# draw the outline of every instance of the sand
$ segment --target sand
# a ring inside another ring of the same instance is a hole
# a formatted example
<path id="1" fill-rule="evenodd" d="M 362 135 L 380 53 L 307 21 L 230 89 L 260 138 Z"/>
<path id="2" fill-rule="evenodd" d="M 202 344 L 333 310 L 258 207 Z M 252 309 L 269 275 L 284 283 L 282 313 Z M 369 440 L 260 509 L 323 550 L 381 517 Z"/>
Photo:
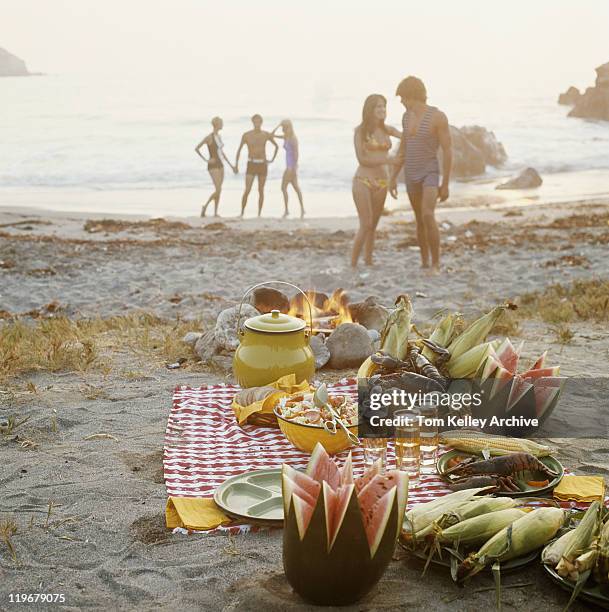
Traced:
<path id="1" fill-rule="evenodd" d="M 347 262 L 356 219 L 312 219 L 305 221 L 168 219 L 163 223 L 125 216 L 100 225 L 105 215 L 58 213 L 19 208 L 0 209 L 0 309 L 7 317 L 34 311 L 48 315 L 47 305 L 71 318 L 125 314 L 141 308 L 163 317 L 210 322 L 221 309 L 236 302 L 251 283 L 278 278 L 326 291 L 343 286 L 355 300 L 374 294 L 388 305 L 399 292 L 412 295 L 419 325 L 424 326 L 440 308 L 456 308 L 469 315 L 493 303 L 576 278 L 608 278 L 607 242 L 609 202 L 598 202 L 506 210 L 442 210 L 445 271 L 435 279 L 420 271 L 410 215 L 394 215 L 382 219 L 375 266 L 353 274 Z M 164 528 L 165 489 L 162 480 L 162 446 L 172 389 L 179 384 L 199 385 L 231 379 L 221 362 L 211 369 L 195 363 L 194 356 L 184 347 L 187 364 L 180 370 L 167 370 L 161 361 L 127 351 L 111 351 L 111 371 L 31 372 L 1 384 L 0 416 L 31 417 L 12 437 L 0 437 L 0 519 L 15 519 L 19 531 L 12 537 L 18 560 L 17 566 L 0 541 L 0 609 L 9 609 L 8 593 L 65 593 L 65 609 L 157 609 L 261 610 L 308 609 L 287 586 L 281 568 L 281 532 L 254 533 L 235 538 L 173 534 Z M 401 609 L 476 610 L 493 606 L 492 579 L 484 575 L 463 590 L 456 587 L 444 571 L 433 567 L 422 580 L 418 561 L 395 560 L 374 594 L 352 609 Z M 575 336 L 569 344 L 561 345 L 547 324 L 533 320 L 524 322 L 518 335 L 527 339 L 524 358 L 531 359 L 546 347 L 565 375 L 605 375 L 609 336 L 606 326 L 585 322 L 572 325 Z M 504 588 L 504 607 L 522 610 L 562 610 L 567 600 L 536 564 L 528 571 L 505 576 Z M 571 469 L 609 476 L 609 453 L 606 440 L 558 441 L 560 459 Z M 551 223 L 576 212 L 583 215 L 563 230 Z M 22 447 L 23 439 L 35 440 L 37 447 Z M 324 372 L 325 379 L 350 373 Z M 599 224 L 588 223 L 595 213 Z"/>

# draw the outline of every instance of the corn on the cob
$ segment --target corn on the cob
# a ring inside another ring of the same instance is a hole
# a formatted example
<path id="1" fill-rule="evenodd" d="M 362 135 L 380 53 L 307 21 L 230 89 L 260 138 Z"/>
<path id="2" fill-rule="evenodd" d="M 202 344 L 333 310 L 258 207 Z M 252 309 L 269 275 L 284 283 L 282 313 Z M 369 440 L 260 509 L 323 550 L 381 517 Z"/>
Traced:
<path id="1" fill-rule="evenodd" d="M 506 561 L 528 553 L 541 547 L 554 537 L 563 524 L 565 516 L 564 511 L 558 508 L 545 507 L 537 509 L 523 516 L 497 533 L 481 547 L 479 551 L 468 556 L 459 566 L 457 570 L 457 580 L 461 581 L 474 575 L 480 571 L 488 564 L 497 561 Z"/>
<path id="2" fill-rule="evenodd" d="M 509 508 L 484 514 L 470 518 L 444 529 L 436 528 L 436 536 L 438 541 L 442 543 L 451 543 L 467 545 L 479 545 L 484 543 L 500 531 L 527 514 L 522 510 L 515 508 Z"/>
<path id="3" fill-rule="evenodd" d="M 575 529 L 575 534 L 566 547 L 556 568 L 557 573 L 564 578 L 577 574 L 577 569 L 575 563 L 577 558 L 589 550 L 590 545 L 593 540 L 598 537 L 600 526 L 600 510 L 601 506 L 599 501 L 594 501 L 589 507 L 580 522 Z"/>
<path id="4" fill-rule="evenodd" d="M 429 337 L 429 340 L 443 347 L 447 347 L 451 340 L 454 333 L 455 321 L 456 315 L 451 313 L 445 316 L 436 327 Z M 437 358 L 436 353 L 426 346 L 422 352 L 423 355 L 433 363 L 434 363 Z"/>
<path id="5" fill-rule="evenodd" d="M 455 430 L 440 433 L 440 441 L 444 444 L 461 451 L 476 453 L 480 453 L 484 450 L 488 450 L 490 455 L 494 456 L 508 454 L 514 452 L 525 452 L 533 455 L 539 457 L 549 456 L 553 452 L 552 448 L 537 443 L 531 440 L 507 437 L 466 430 Z"/>
<path id="6" fill-rule="evenodd" d="M 496 342 L 485 342 L 473 347 L 457 357 L 452 356 L 447 364 L 448 374 L 453 378 L 468 378 L 473 376 L 478 370 L 482 362 L 486 360 L 490 355 L 494 355 L 494 351 Z"/>
<path id="7" fill-rule="evenodd" d="M 599 552 L 594 573 L 595 579 L 604 591 L 609 590 L 609 521 L 607 521 L 602 528 L 599 539 Z"/>
<path id="8" fill-rule="evenodd" d="M 449 494 L 426 503 L 420 504 L 415 506 L 406 513 L 404 522 L 405 528 L 405 532 L 416 535 L 422 530 L 426 528 L 443 515 L 456 510 L 465 503 L 470 501 L 479 493 L 490 487 L 482 487 L 459 491 Z"/>
<path id="9" fill-rule="evenodd" d="M 385 353 L 399 359 L 405 359 L 408 349 L 408 337 L 411 326 L 411 320 L 413 313 L 412 305 L 410 299 L 407 295 L 401 295 L 396 302 L 396 309 L 389 315 L 381 334 L 380 348 Z"/>
<path id="10" fill-rule="evenodd" d="M 451 358 L 456 358 L 475 346 L 485 341 L 488 334 L 489 334 L 497 320 L 504 311 L 506 307 L 502 305 L 494 308 L 489 312 L 475 321 L 449 344 L 448 349 L 451 354 Z"/>
<path id="11" fill-rule="evenodd" d="M 480 515 L 491 513 L 516 507 L 518 501 L 509 497 L 483 497 L 467 502 L 456 510 L 446 515 L 442 523 L 443 528 Z"/>
<path id="12" fill-rule="evenodd" d="M 565 533 L 545 548 L 542 553 L 542 562 L 545 564 L 555 568 L 562 557 L 564 552 L 576 534 L 574 528 Z"/>

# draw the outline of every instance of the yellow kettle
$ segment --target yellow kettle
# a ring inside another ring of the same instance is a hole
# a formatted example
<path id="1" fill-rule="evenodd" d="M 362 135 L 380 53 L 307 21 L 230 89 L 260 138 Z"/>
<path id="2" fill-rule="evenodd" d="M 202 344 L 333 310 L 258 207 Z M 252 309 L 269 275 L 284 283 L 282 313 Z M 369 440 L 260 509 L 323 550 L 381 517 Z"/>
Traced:
<path id="1" fill-rule="evenodd" d="M 244 388 L 265 385 L 273 382 L 285 375 L 295 373 L 297 383 L 306 380 L 312 380 L 315 370 L 315 359 L 309 344 L 309 340 L 312 332 L 312 310 L 311 305 L 305 293 L 295 285 L 284 281 L 271 281 L 273 282 L 291 286 L 299 291 L 305 298 L 309 309 L 309 330 L 304 320 L 282 313 L 278 310 L 247 319 L 240 328 L 241 310 L 245 297 L 257 288 L 271 283 L 260 283 L 249 288 L 244 294 L 240 303 L 237 322 L 237 332 L 240 343 L 233 358 L 233 373 L 239 385 Z"/>

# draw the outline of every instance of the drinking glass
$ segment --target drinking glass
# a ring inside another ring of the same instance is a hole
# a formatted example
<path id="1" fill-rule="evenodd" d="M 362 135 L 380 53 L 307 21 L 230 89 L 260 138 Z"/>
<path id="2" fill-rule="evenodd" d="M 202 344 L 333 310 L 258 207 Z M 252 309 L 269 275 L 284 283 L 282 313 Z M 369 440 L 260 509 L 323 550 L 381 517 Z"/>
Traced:
<path id="1" fill-rule="evenodd" d="M 399 422 L 395 427 L 395 448 L 397 468 L 406 473 L 411 481 L 418 480 L 420 471 L 420 430 L 418 418 L 419 414 L 417 410 L 413 410 L 404 409 L 395 412 L 393 416 L 399 418 Z"/>
<path id="2" fill-rule="evenodd" d="M 438 414 L 438 406 L 436 402 L 429 401 L 421 404 L 417 407 L 420 417 L 420 473 L 426 475 L 435 473 L 439 443 Z"/>
<path id="3" fill-rule="evenodd" d="M 381 462 L 381 473 L 384 473 L 386 465 L 387 453 L 387 438 L 362 438 L 362 444 L 364 452 L 364 460 L 366 468 L 367 469 L 373 465 L 379 458 Z"/>

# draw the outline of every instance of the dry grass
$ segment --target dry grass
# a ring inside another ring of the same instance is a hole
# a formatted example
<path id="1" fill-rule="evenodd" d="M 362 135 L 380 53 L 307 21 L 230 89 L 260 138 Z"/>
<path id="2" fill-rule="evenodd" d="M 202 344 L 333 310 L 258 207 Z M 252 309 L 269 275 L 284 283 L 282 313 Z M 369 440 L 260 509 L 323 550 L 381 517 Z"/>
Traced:
<path id="1" fill-rule="evenodd" d="M 12 537 L 17 533 L 17 525 L 15 521 L 11 519 L 5 519 L 0 522 L 0 538 L 4 543 L 16 565 L 18 563 L 17 558 L 16 550 L 12 541 Z"/>
<path id="2" fill-rule="evenodd" d="M 20 320 L 7 322 L 0 327 L 0 380 L 35 371 L 68 371 L 83 372 L 93 369 L 105 375 L 112 370 L 109 359 L 113 351 L 127 351 L 154 362 L 172 362 L 191 353 L 190 348 L 181 341 L 186 332 L 200 329 L 200 321 L 186 322 L 179 320 L 165 320 L 144 311 L 133 314 L 102 319 L 73 320 L 63 317 L 43 319 L 30 323 Z"/>
<path id="3" fill-rule="evenodd" d="M 591 321 L 599 323 L 609 321 L 609 281 L 597 279 L 590 280 L 578 280 L 569 285 L 554 284 L 548 287 L 542 292 L 524 294 L 520 300 L 520 307 L 516 313 L 521 318 L 539 318 L 548 323 L 558 326 L 579 320 Z"/>

